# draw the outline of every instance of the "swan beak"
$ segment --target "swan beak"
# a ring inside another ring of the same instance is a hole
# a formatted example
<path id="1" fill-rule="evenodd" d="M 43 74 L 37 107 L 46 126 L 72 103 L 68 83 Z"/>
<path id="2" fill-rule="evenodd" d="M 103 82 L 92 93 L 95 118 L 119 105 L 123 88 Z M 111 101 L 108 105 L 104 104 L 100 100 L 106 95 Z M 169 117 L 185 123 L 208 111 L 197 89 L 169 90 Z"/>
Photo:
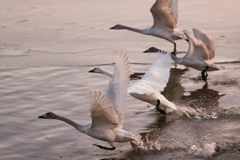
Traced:
<path id="1" fill-rule="evenodd" d="M 95 72 L 96 70 L 96 68 L 93 69 L 88 72 Z"/>
<path id="2" fill-rule="evenodd" d="M 161 51 L 161 50 L 155 47 L 151 47 L 149 48 L 142 53 L 156 53 L 160 51 Z"/>
<path id="3" fill-rule="evenodd" d="M 92 70 L 88 71 L 91 72 L 95 72 Z"/>
<path id="4" fill-rule="evenodd" d="M 146 50 L 142 53 L 148 53 L 148 50 Z"/>
<path id="5" fill-rule="evenodd" d="M 39 116 L 38 118 L 45 118 L 47 116 L 41 115 L 43 116 Z"/>

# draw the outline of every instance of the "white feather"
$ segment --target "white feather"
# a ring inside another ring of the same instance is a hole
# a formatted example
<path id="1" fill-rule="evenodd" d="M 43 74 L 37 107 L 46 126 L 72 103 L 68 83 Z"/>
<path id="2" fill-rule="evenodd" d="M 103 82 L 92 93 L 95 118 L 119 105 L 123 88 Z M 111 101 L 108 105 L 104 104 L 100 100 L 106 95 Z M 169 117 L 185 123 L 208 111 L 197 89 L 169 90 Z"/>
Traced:
<path id="1" fill-rule="evenodd" d="M 85 125 L 81 125 L 71 120 L 64 117 L 59 116 L 51 112 L 44 114 L 38 118 L 53 119 L 57 119 L 65 122 L 74 127 L 78 130 L 94 138 L 108 142 L 113 148 L 109 148 L 98 145 L 95 145 L 103 149 L 115 150 L 113 143 L 116 142 L 128 142 L 139 143 L 141 140 L 141 136 L 138 134 L 134 134 L 126 131 L 122 129 L 124 113 L 126 105 L 127 93 L 127 87 L 129 79 L 130 73 L 128 58 L 126 52 L 124 55 L 121 51 L 121 55 L 117 52 L 115 55 L 115 67 L 112 79 L 109 83 L 106 94 L 106 96 L 100 91 L 92 91 L 88 94 L 90 99 L 91 105 L 91 110 L 92 124 Z M 98 70 L 105 71 L 100 68 L 99 67 Z M 93 71 L 97 71 L 96 67 Z"/>
<path id="2" fill-rule="evenodd" d="M 169 77 L 169 76 L 171 61 L 170 53 L 165 51 L 160 51 L 159 56 L 155 62 L 150 66 L 148 70 L 142 78 L 142 79 L 135 83 L 131 84 L 128 85 L 128 93 L 132 96 L 138 99 L 149 103 L 155 105 L 157 104 L 157 100 L 159 99 L 162 105 L 169 107 L 175 110 L 178 108 L 174 105 L 174 104 L 167 100 L 164 96 L 159 93 L 163 91 L 167 84 Z M 97 73 L 105 74 L 106 75 L 111 76 L 111 73 L 101 68 L 97 67 L 98 69 Z"/>
<path id="3" fill-rule="evenodd" d="M 128 93 L 134 93 L 145 94 L 149 95 L 153 92 L 157 92 L 158 93 L 161 91 L 163 91 L 167 84 L 169 77 L 170 67 L 171 63 L 171 59 L 170 54 L 166 52 L 166 54 L 160 53 L 158 58 L 149 68 L 142 78 L 142 79 L 135 83 L 131 85 L 128 89 Z"/>
<path id="4" fill-rule="evenodd" d="M 213 38 L 202 31 L 197 29 L 193 29 L 194 35 L 194 36 L 189 33 L 189 32 L 185 30 L 184 32 L 188 39 L 189 43 L 189 49 L 186 55 L 182 58 L 178 58 L 174 56 L 172 56 L 172 59 L 177 63 L 182 64 L 188 67 L 191 67 L 198 70 L 203 71 L 208 65 L 209 69 L 206 71 L 220 70 L 220 67 L 210 61 L 209 60 L 213 58 L 215 55 L 215 43 Z"/>
<path id="5" fill-rule="evenodd" d="M 121 25 L 120 24 L 116 25 L 110 29 L 124 29 L 136 32 L 147 35 L 151 35 L 157 37 L 162 38 L 172 43 L 175 43 L 174 40 L 182 39 L 186 38 L 183 32 L 179 31 L 177 27 L 178 17 L 178 0 L 156 0 L 156 1 L 151 8 L 150 11 L 152 13 L 153 19 L 153 25 L 149 28 L 143 29 L 139 29 Z"/>
<path id="6" fill-rule="evenodd" d="M 122 51 L 120 55 L 117 51 L 117 53 L 113 53 L 115 54 L 115 66 L 113 75 L 111 80 L 109 83 L 106 93 L 106 97 L 113 103 L 117 114 L 118 114 L 120 122 L 124 123 L 123 122 L 123 118 L 125 110 L 127 97 L 127 91 L 128 83 L 130 75 L 130 68 L 127 55 L 126 52 L 124 55 Z"/>

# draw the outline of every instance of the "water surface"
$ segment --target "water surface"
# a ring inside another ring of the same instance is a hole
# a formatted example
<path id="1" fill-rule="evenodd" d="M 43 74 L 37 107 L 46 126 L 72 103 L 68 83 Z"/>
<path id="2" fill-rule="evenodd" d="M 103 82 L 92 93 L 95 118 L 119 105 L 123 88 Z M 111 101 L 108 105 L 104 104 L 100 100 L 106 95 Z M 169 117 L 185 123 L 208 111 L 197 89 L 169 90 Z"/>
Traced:
<path id="1" fill-rule="evenodd" d="M 95 66 L 101 66 L 108 70 L 113 72 L 114 62 L 113 50 L 122 49 L 128 52 L 132 77 L 131 81 L 135 81 L 143 75 L 157 56 L 156 54 L 142 54 L 149 47 L 154 46 L 168 51 L 172 50 L 173 45 L 161 39 L 125 31 L 114 31 L 107 29 L 118 23 L 143 28 L 152 25 L 152 18 L 149 10 L 154 1 L 135 0 L 114 2 L 109 0 L 97 1 L 32 1 L 24 0 L 25 4 L 14 1 L 3 1 L 0 7 L 1 12 L 4 16 L 0 21 L 0 49 L 0 99 L 1 113 L 0 132 L 1 136 L 0 153 L 1 159 L 101 159 L 105 158 L 148 159 L 203 159 L 208 154 L 214 159 L 239 159 L 240 141 L 240 110 L 239 101 L 240 87 L 239 76 L 240 22 L 237 18 L 240 14 L 238 0 L 218 0 L 197 2 L 184 0 L 179 0 L 179 28 L 191 30 L 193 27 L 201 29 L 213 36 L 216 41 L 216 57 L 212 60 L 227 69 L 220 71 L 210 72 L 208 85 L 198 78 L 200 72 L 193 69 L 187 69 L 179 64 L 176 70 L 172 64 L 169 82 L 163 93 L 167 98 L 180 107 L 190 107 L 196 110 L 199 114 L 198 118 L 190 118 L 173 113 L 165 117 L 155 111 L 154 106 L 128 96 L 128 101 L 124 121 L 124 130 L 141 133 L 144 144 L 142 149 L 133 150 L 129 143 L 116 143 L 117 150 L 113 151 L 105 151 L 93 146 L 94 143 L 106 145 L 106 143 L 92 138 L 77 131 L 70 126 L 59 121 L 38 119 L 38 116 L 50 111 L 69 118 L 83 124 L 91 123 L 89 101 L 86 97 L 86 92 L 93 89 L 105 91 L 109 81 L 109 77 L 87 73 Z M 184 41 L 177 41 L 179 52 L 188 50 L 188 44 Z M 215 153 L 211 152 L 211 147 L 215 148 Z M 236 63 L 227 63 L 234 60 Z M 210 152 L 199 152 L 202 150 Z"/>

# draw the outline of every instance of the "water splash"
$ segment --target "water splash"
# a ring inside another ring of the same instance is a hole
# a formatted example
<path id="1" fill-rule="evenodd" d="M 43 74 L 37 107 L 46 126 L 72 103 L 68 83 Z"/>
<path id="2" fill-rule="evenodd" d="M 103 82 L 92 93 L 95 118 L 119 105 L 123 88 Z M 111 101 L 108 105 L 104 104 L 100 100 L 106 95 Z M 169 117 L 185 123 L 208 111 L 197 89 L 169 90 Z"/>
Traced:
<path id="1" fill-rule="evenodd" d="M 218 114 L 217 112 L 213 110 L 209 110 L 205 108 L 197 108 L 195 109 L 189 106 L 186 106 L 178 105 L 178 110 L 175 112 L 179 115 L 183 117 L 185 116 L 191 119 L 193 118 L 196 119 L 216 119 L 218 118 Z"/>
<path id="2" fill-rule="evenodd" d="M 151 129 L 140 133 L 142 137 L 142 139 L 140 143 L 135 149 L 137 149 L 139 151 L 157 151 L 161 150 L 161 147 L 159 139 L 158 130 L 159 129 Z"/>
<path id="3" fill-rule="evenodd" d="M 215 152 L 216 144 L 217 143 L 213 142 L 209 144 L 206 144 L 202 147 L 204 148 L 197 147 L 196 145 L 192 145 L 190 148 L 190 150 L 191 154 L 197 157 L 208 158 L 208 157 L 212 157 L 212 156 Z"/>

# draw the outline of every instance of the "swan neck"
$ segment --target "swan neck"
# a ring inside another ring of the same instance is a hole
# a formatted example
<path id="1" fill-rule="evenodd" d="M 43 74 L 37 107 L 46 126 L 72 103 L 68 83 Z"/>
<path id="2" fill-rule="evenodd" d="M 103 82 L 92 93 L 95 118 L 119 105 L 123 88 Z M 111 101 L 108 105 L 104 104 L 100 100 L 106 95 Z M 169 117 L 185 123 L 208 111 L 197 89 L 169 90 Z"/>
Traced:
<path id="1" fill-rule="evenodd" d="M 108 75 L 106 76 L 112 77 L 113 75 L 113 74 L 105 70 L 104 71 L 103 69 L 102 74 Z"/>
<path id="2" fill-rule="evenodd" d="M 67 118 L 61 116 L 55 115 L 55 119 L 57 119 L 67 123 L 68 124 L 72 126 L 81 132 L 86 133 L 86 126 L 85 125 L 81 125 Z"/>
<path id="3" fill-rule="evenodd" d="M 144 32 L 147 30 L 143 29 L 139 29 L 126 26 L 122 26 L 121 30 L 122 29 L 124 29 L 136 32 L 139 33 L 146 34 L 148 34 Z"/>

